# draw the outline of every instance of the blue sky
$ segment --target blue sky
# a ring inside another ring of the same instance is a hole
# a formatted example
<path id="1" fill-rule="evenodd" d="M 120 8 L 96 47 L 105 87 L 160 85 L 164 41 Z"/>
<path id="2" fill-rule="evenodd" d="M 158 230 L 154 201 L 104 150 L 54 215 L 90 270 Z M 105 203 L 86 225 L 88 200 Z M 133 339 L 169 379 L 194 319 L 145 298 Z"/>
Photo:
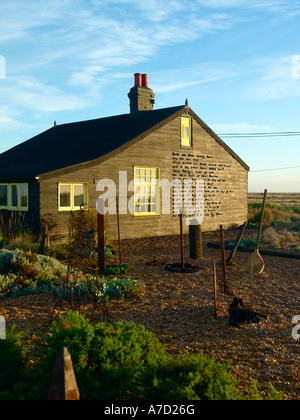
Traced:
<path id="1" fill-rule="evenodd" d="M 0 153 L 51 127 L 55 119 L 59 124 L 130 112 L 127 94 L 133 85 L 133 73 L 148 73 L 149 86 L 156 95 L 156 109 L 184 104 L 187 97 L 191 108 L 218 134 L 265 132 L 300 132 L 299 108 L 300 92 L 300 2 L 291 0 L 46 0 L 12 0 L 0 2 L 0 54 L 5 60 L 5 77 L 0 63 Z M 289 137 L 247 138 L 222 138 L 255 171 L 291 167 L 299 168 L 261 172 L 250 172 L 249 177 L 249 192 L 262 192 L 266 188 L 271 192 L 300 192 L 300 136 Z"/>

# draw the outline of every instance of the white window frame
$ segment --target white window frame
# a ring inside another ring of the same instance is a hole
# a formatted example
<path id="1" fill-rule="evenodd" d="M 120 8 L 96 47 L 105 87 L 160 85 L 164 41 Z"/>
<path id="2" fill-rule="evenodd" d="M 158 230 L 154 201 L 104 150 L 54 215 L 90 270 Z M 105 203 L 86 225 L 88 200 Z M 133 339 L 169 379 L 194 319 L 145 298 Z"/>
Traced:
<path id="1" fill-rule="evenodd" d="M 5 206 L 0 206 L 0 210 L 21 211 L 28 211 L 29 205 L 28 184 L 26 183 L 1 183 L 0 186 L 6 186 L 7 188 L 7 205 Z M 27 203 L 26 207 L 22 206 L 21 205 L 21 197 L 22 199 L 21 193 L 21 189 L 22 185 L 26 187 L 27 195 Z M 13 206 L 12 203 L 12 186 L 16 186 L 17 188 L 17 206 Z"/>
<path id="2" fill-rule="evenodd" d="M 84 202 L 86 205 L 82 208 L 87 209 L 88 209 L 89 184 L 87 183 L 69 183 L 65 182 L 67 183 L 59 183 L 58 186 L 58 210 L 61 211 L 74 211 L 79 210 L 83 207 L 79 206 L 75 206 L 74 203 L 74 187 L 77 186 L 83 186 L 84 194 Z M 60 192 L 61 186 L 67 186 L 65 185 L 70 186 L 70 206 L 61 206 L 60 203 Z"/>

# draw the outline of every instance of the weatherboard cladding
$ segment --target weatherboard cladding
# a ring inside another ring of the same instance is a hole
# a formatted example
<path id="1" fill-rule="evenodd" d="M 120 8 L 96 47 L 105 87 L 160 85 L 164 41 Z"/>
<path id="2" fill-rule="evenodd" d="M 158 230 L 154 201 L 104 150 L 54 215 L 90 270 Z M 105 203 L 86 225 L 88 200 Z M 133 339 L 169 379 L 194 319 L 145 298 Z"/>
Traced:
<path id="1" fill-rule="evenodd" d="M 204 231 L 217 229 L 221 223 L 225 226 L 242 224 L 247 218 L 248 167 L 187 105 L 159 110 L 140 112 L 135 118 L 130 114 L 56 126 L 0 155 L 0 182 L 29 179 L 29 210 L 26 217 L 33 219 L 48 220 L 56 225 L 52 233 L 62 237 L 67 235 L 70 212 L 58 212 L 58 183 L 89 183 L 89 208 L 94 211 L 96 201 L 100 193 L 96 189 L 97 180 L 108 178 L 113 179 L 118 187 L 120 170 L 128 172 L 128 182 L 132 179 L 134 166 L 155 167 L 160 168 L 160 179 L 184 178 L 205 179 L 205 219 L 202 227 Z M 121 216 L 122 238 L 130 238 L 178 233 L 178 218 L 171 215 L 143 216 L 135 217 L 129 213 Z M 184 114 L 193 118 L 193 147 L 181 147 L 181 118 Z M 106 215 L 106 238 L 115 240 L 117 235 L 115 215 Z M 129 199 L 132 192 L 127 195 Z"/>

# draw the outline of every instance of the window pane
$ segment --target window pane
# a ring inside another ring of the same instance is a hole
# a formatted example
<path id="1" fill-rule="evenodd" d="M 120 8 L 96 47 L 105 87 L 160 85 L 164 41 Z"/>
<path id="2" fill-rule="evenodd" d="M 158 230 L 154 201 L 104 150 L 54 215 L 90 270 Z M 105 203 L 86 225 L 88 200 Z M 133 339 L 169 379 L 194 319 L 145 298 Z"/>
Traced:
<path id="1" fill-rule="evenodd" d="M 85 202 L 84 193 L 84 185 L 74 185 L 74 207 L 78 207 L 82 206 Z"/>
<path id="2" fill-rule="evenodd" d="M 185 126 L 184 127 L 184 137 L 189 137 L 189 127 Z"/>
<path id="3" fill-rule="evenodd" d="M 7 206 L 7 185 L 0 185 L 0 206 Z"/>
<path id="4" fill-rule="evenodd" d="M 70 207 L 71 205 L 70 197 L 71 193 L 71 185 L 61 185 L 60 188 L 60 207 Z"/>
<path id="5" fill-rule="evenodd" d="M 28 206 L 28 186 L 26 185 L 21 185 L 20 187 L 21 205 L 22 208 L 27 208 Z"/>
<path id="6" fill-rule="evenodd" d="M 13 207 L 17 207 L 18 205 L 18 186 L 16 185 L 11 185 L 11 206 Z"/>
<path id="7" fill-rule="evenodd" d="M 137 172 L 137 168 L 135 168 L 135 180 L 134 178 L 135 186 L 135 214 L 142 215 L 157 214 L 158 210 L 158 206 L 157 202 L 158 200 L 159 182 L 158 183 L 159 175 L 159 170 L 155 168 L 139 168 L 139 177 L 136 176 Z"/>

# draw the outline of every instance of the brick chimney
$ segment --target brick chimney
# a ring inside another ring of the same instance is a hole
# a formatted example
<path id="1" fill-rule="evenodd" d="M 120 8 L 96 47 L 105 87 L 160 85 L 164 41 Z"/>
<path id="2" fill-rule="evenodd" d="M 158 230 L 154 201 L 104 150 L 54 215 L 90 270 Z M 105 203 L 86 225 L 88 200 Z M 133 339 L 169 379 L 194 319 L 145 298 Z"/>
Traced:
<path id="1" fill-rule="evenodd" d="M 128 95 L 130 102 L 130 114 L 135 115 L 140 111 L 149 111 L 153 110 L 153 106 L 155 101 L 154 99 L 155 95 L 152 90 L 148 88 L 148 74 L 135 73 L 134 77 L 134 81 L 135 85 L 131 89 Z"/>

